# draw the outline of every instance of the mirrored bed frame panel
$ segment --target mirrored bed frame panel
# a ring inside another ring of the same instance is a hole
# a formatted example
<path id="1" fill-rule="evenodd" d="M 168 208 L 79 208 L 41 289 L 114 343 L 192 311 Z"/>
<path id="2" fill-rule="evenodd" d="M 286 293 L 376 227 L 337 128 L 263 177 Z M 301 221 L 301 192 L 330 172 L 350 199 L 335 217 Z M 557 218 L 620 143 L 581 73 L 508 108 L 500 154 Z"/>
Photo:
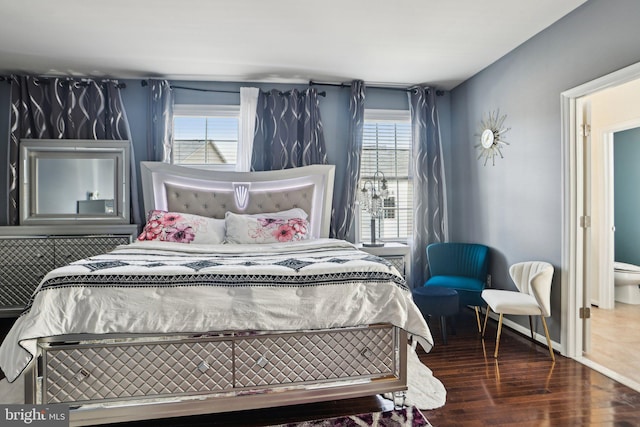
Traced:
<path id="1" fill-rule="evenodd" d="M 29 404 L 65 404 L 70 406 L 70 426 L 95 425 L 207 414 L 294 405 L 393 393 L 394 404 L 403 404 L 407 387 L 407 332 L 390 324 L 285 333 L 242 332 L 217 335 L 180 336 L 162 335 L 112 335 L 100 342 L 85 334 L 38 339 L 40 363 L 32 363 L 25 373 L 25 402 Z M 124 390 L 134 390 L 121 397 L 113 397 Z"/>
<path id="2" fill-rule="evenodd" d="M 21 139 L 20 144 L 20 225 L 68 225 L 91 224 L 129 224 L 129 141 L 38 139 Z"/>

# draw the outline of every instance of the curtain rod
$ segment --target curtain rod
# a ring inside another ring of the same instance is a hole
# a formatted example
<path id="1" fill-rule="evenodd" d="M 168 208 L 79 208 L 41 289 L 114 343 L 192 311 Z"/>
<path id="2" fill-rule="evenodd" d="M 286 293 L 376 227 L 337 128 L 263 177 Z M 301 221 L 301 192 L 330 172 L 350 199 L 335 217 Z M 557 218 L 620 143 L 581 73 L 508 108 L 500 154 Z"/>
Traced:
<path id="1" fill-rule="evenodd" d="M 309 84 L 311 86 L 328 86 L 339 87 L 343 88 L 346 87 L 350 87 L 350 84 L 346 83 L 317 82 L 310 79 Z M 378 89 L 400 91 L 408 92 L 413 88 L 409 87 L 402 87 L 382 86 L 372 85 L 367 87 Z M 435 89 L 436 96 L 442 96 L 446 93 L 442 90 Z M 433 87 L 429 89 L 434 89 Z"/>
<path id="2" fill-rule="evenodd" d="M 191 87 L 176 85 L 170 85 L 170 89 L 176 89 L 197 91 L 204 92 L 225 93 L 229 93 L 240 94 L 240 90 L 230 90 L 214 89 L 210 89 Z M 291 91 L 280 91 L 279 93 L 282 95 L 287 95 L 291 93 Z M 148 81 L 142 79 L 141 84 L 143 87 L 148 85 Z M 324 97 L 326 96 L 326 92 L 322 91 L 323 92 L 318 92 L 318 95 Z M 270 92 L 264 92 L 269 96 Z"/>
<path id="3" fill-rule="evenodd" d="M 50 81 L 50 79 L 66 79 L 63 81 L 73 82 L 81 86 L 88 86 L 89 84 L 88 80 L 95 80 L 97 79 L 86 78 L 82 78 L 78 82 L 78 80 L 72 77 L 50 77 L 42 76 L 44 77 L 36 76 L 35 78 L 39 80 L 44 84 L 48 84 Z M 121 89 L 126 88 L 126 83 L 119 82 L 115 86 L 116 88 Z M 3 76 L 0 76 L 0 81 L 6 81 L 7 83 L 11 83 L 11 78 Z M 103 83 L 111 81 L 116 81 L 111 79 L 104 79 L 99 82 Z"/>

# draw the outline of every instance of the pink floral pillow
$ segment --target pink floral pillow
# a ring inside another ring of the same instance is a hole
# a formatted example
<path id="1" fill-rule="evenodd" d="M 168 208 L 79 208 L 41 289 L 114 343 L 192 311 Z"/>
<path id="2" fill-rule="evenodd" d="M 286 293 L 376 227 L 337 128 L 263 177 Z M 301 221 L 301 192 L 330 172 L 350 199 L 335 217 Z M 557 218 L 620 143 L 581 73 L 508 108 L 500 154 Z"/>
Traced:
<path id="1" fill-rule="evenodd" d="M 166 241 L 184 243 L 209 244 L 218 244 L 223 243 L 225 234 L 225 220 L 210 218 L 191 214 L 154 210 L 149 212 L 145 226 L 138 238 L 139 241 Z"/>
<path id="2" fill-rule="evenodd" d="M 277 243 L 304 240 L 309 238 L 309 225 L 306 213 L 300 209 L 271 214 L 264 214 L 244 215 L 227 212 L 225 217 L 226 225 L 226 241 L 229 243 Z"/>

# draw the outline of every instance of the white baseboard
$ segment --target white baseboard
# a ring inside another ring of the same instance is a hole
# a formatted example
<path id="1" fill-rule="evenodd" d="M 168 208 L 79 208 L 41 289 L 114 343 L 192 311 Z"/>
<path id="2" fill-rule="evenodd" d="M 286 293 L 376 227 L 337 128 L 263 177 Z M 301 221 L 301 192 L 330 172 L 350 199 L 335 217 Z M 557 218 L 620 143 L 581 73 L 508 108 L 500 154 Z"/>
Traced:
<path id="1" fill-rule="evenodd" d="M 576 357 L 575 360 L 596 371 L 601 373 L 606 376 L 640 393 L 640 383 L 626 377 L 615 372 L 610 369 L 599 364 L 585 357 Z"/>

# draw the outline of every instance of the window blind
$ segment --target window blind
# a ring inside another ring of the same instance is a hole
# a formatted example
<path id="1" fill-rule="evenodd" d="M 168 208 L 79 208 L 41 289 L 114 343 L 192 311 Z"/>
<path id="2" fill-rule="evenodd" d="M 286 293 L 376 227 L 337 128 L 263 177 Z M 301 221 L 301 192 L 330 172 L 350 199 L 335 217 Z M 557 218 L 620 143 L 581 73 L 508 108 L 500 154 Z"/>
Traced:
<path id="1" fill-rule="evenodd" d="M 386 178 L 389 191 L 389 196 L 383 201 L 384 209 L 382 217 L 376 223 L 376 238 L 383 240 L 405 240 L 411 235 L 413 218 L 413 187 L 410 175 L 411 145 L 411 133 L 410 120 L 407 111 L 405 116 L 385 118 L 385 114 L 377 111 L 372 119 L 365 116 L 363 134 L 363 149 L 361 159 L 360 182 L 360 189 L 366 180 L 371 180 L 377 171 L 382 172 Z M 371 237 L 370 226 L 370 217 L 368 213 L 360 209 L 360 235 L 361 241 L 369 241 Z M 389 116 L 398 116 L 398 112 L 394 112 Z"/>
<path id="2" fill-rule="evenodd" d="M 174 116 L 174 126 L 173 133 L 174 143 L 172 154 L 173 164 L 235 164 L 237 159 L 239 132 L 239 109 L 226 108 L 220 111 L 216 111 L 215 106 L 203 106 L 201 110 L 195 107 L 181 111 L 177 107 Z"/>

